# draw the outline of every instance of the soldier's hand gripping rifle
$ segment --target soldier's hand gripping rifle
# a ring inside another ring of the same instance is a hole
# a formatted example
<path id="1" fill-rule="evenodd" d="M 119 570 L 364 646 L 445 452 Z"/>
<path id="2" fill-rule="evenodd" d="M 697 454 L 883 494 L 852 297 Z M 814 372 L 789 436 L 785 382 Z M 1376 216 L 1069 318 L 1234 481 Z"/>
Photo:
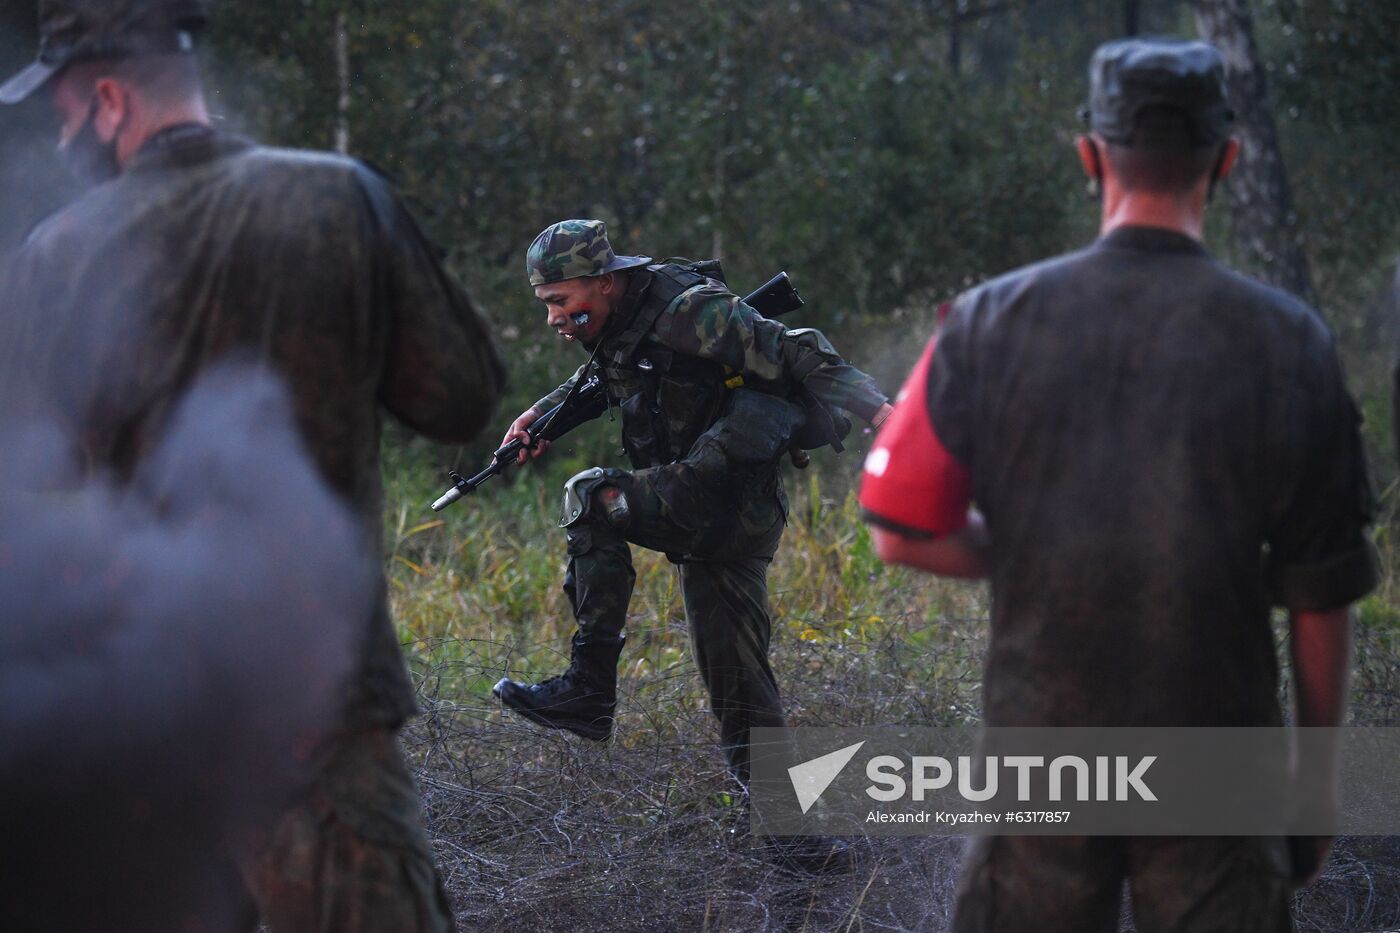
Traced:
<path id="1" fill-rule="evenodd" d="M 432 504 L 432 510 L 438 511 L 468 494 L 515 462 L 518 454 L 524 448 L 532 447 L 537 440 L 554 441 L 584 423 L 600 417 L 607 409 L 607 396 L 599 374 L 588 367 L 561 403 L 545 412 L 528 427 L 529 443 L 517 438 L 493 452 L 491 464 L 474 476 L 464 477 L 455 470 L 448 473 L 454 485 Z M 803 300 L 784 271 L 741 300 L 764 317 L 775 318 L 803 306 Z"/>

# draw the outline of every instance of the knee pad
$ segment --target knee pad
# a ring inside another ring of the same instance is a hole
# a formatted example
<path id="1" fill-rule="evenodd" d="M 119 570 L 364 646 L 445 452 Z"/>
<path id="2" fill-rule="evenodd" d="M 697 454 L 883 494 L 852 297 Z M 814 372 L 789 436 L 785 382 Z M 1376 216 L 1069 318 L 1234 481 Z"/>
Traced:
<path id="1" fill-rule="evenodd" d="M 576 474 L 566 482 L 559 525 L 564 528 L 572 529 L 588 521 L 600 520 L 609 527 L 619 529 L 625 527 L 630 517 L 628 502 L 622 488 L 608 481 L 611 475 L 623 472 L 595 467 Z"/>

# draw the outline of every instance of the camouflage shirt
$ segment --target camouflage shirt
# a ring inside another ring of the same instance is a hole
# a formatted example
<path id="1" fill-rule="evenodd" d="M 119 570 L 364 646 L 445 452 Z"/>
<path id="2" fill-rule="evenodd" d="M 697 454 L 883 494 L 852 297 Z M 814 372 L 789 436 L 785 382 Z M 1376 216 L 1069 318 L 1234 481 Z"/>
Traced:
<path id="1" fill-rule="evenodd" d="M 681 526 L 711 528 L 719 538 L 735 523 L 757 541 L 786 517 L 787 504 L 778 469 L 780 458 L 801 419 L 801 409 L 785 400 L 799 383 L 819 399 L 871 420 L 886 400 L 869 376 L 842 360 L 825 341 L 795 335 L 778 322 L 762 317 L 715 279 L 706 279 L 677 293 L 678 282 L 688 280 L 673 265 L 661 264 L 630 272 L 626 292 L 609 321 L 596 353 L 610 403 L 621 412 L 623 445 L 635 467 L 644 471 L 671 518 Z M 560 403 L 583 373 L 583 366 L 568 381 L 534 404 L 540 413 Z"/>
<path id="2" fill-rule="evenodd" d="M 151 449 L 181 392 L 202 367 L 233 351 L 270 361 L 288 383 L 301 432 L 322 475 L 362 518 L 365 537 L 377 548 L 381 533 L 380 404 L 419 433 L 445 442 L 465 442 L 486 424 L 504 383 L 504 368 L 482 313 L 453 279 L 385 180 L 355 160 L 319 153 L 271 149 L 192 125 L 165 131 L 146 144 L 120 177 L 97 187 L 38 227 L 14 259 L 7 278 L 3 375 L 26 374 L 78 436 L 88 462 L 124 475 Z M 349 724 L 396 723 L 414 710 L 414 699 L 382 594 L 367 631 L 362 672 L 348 698 Z"/>
<path id="3" fill-rule="evenodd" d="M 765 319 L 714 279 L 677 273 L 677 267 L 664 264 L 630 272 L 625 294 L 615 311 L 596 351 L 609 400 L 621 413 L 623 444 L 634 466 L 644 472 L 673 521 L 688 528 L 708 528 L 721 539 L 735 523 L 751 539 L 761 540 L 786 517 L 787 503 L 778 469 L 779 460 L 802 417 L 800 408 L 786 401 L 799 383 L 820 399 L 870 420 L 886 400 L 869 376 L 843 361 L 825 341 L 796 336 L 776 321 Z M 582 366 L 574 377 L 534 405 L 539 412 L 559 403 L 582 374 Z"/>
<path id="4" fill-rule="evenodd" d="M 871 421 L 887 399 L 870 377 L 835 354 L 789 338 L 789 331 L 780 322 L 764 318 L 718 282 L 712 281 L 684 295 L 674 307 L 661 314 L 641 347 L 658 347 L 718 364 L 729 377 L 740 376 L 746 385 L 782 393 L 798 381 L 822 401 Z M 600 358 L 607 356 L 612 341 L 616 341 L 647 298 L 652 273 L 642 270 L 634 273 L 631 287 L 603 338 Z M 573 377 L 532 406 L 540 413 L 559 403 L 582 373 L 582 366 Z"/>

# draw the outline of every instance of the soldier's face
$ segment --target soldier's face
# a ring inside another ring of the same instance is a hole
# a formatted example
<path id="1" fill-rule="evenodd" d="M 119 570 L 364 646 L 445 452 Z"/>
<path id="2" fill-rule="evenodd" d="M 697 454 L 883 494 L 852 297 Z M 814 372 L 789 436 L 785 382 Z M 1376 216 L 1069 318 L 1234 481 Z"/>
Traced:
<path id="1" fill-rule="evenodd" d="M 578 341 L 590 347 L 601 333 L 610 313 L 616 282 L 616 276 L 602 276 L 578 278 L 534 287 L 535 295 L 546 306 L 548 326 L 564 339 L 571 342 Z"/>

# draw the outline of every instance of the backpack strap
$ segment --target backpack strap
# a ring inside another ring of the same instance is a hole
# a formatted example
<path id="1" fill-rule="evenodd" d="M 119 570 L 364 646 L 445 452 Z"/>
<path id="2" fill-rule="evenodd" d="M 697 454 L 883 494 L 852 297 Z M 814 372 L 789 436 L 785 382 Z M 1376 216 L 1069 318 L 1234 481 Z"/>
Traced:
<path id="1" fill-rule="evenodd" d="M 610 345 L 606 358 L 614 365 L 628 365 L 639 345 L 650 332 L 661 315 L 677 307 L 684 298 L 708 284 L 712 280 L 689 266 L 663 263 L 646 266 L 652 277 L 643 304 L 625 329 Z"/>

